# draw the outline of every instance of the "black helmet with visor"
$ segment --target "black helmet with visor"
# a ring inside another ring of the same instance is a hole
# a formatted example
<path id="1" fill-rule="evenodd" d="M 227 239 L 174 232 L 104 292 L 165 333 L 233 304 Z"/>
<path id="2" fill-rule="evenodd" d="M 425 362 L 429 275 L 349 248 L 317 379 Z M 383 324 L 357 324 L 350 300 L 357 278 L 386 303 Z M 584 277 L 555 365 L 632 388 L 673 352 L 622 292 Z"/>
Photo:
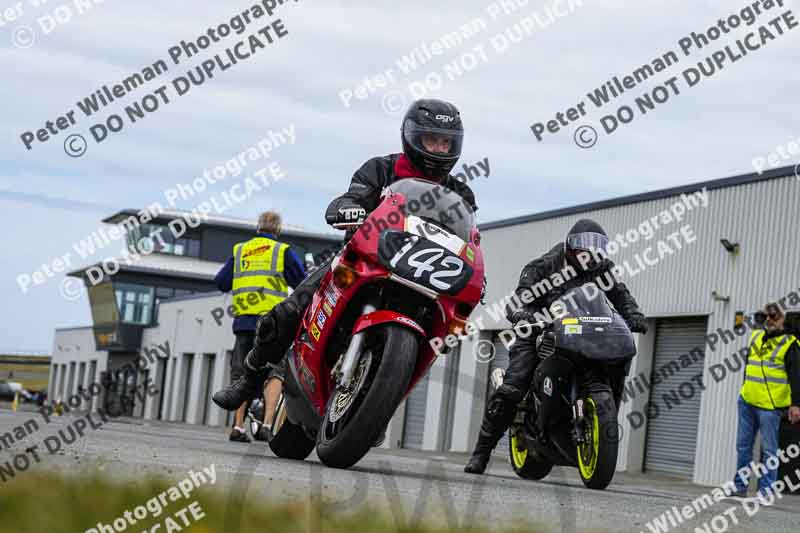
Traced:
<path id="1" fill-rule="evenodd" d="M 405 115 L 401 128 L 404 153 L 411 163 L 427 177 L 440 181 L 447 176 L 461 155 L 463 140 L 463 127 L 459 112 L 453 104 L 440 100 L 428 99 L 414 101 Z"/>

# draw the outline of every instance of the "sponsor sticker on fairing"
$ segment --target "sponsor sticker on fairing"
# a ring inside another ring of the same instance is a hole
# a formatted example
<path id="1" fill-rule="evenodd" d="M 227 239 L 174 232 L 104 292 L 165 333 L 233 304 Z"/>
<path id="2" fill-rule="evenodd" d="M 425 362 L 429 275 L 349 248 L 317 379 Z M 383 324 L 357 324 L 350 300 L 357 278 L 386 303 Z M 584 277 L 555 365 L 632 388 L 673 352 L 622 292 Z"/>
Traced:
<path id="1" fill-rule="evenodd" d="M 474 257 L 474 252 L 471 247 L 468 246 L 466 249 L 466 257 L 470 262 L 474 262 L 475 256 Z"/>
<path id="2" fill-rule="evenodd" d="M 331 306 L 335 306 L 338 300 L 338 296 L 333 289 L 329 286 L 326 290 L 325 295 L 326 300 L 330 303 Z"/>
<path id="3" fill-rule="evenodd" d="M 327 315 L 321 310 L 317 313 L 316 322 L 320 329 L 324 329 L 325 323 L 326 323 Z"/>
<path id="4" fill-rule="evenodd" d="M 409 215 L 406 220 L 406 231 L 411 234 L 418 236 L 440 245 L 454 254 L 459 255 L 466 244 L 465 241 L 441 227 L 428 221 L 414 215 Z"/>
<path id="5" fill-rule="evenodd" d="M 310 332 L 313 338 L 318 341 L 320 337 L 320 329 L 318 328 L 316 323 L 312 323 L 310 328 Z"/>
<path id="6" fill-rule="evenodd" d="M 580 322 L 593 323 L 611 323 L 612 319 L 608 317 L 579 317 Z"/>

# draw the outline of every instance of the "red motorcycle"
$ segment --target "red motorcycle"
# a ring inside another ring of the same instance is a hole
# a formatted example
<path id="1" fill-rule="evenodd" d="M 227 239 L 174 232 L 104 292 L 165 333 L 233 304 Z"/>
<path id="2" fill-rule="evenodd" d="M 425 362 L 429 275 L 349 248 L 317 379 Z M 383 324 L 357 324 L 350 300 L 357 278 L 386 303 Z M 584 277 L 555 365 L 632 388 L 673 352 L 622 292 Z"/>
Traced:
<path id="1" fill-rule="evenodd" d="M 347 468 L 355 464 L 379 441 L 398 406 L 429 369 L 438 355 L 430 341 L 463 332 L 466 320 L 483 295 L 484 275 L 479 235 L 472 210 L 456 192 L 431 182 L 410 178 L 397 181 L 385 190 L 381 204 L 368 216 L 333 261 L 304 316 L 287 357 L 288 365 L 282 395 L 273 420 L 270 447 L 278 457 L 305 459 L 316 446 L 318 457 L 329 467 Z"/>

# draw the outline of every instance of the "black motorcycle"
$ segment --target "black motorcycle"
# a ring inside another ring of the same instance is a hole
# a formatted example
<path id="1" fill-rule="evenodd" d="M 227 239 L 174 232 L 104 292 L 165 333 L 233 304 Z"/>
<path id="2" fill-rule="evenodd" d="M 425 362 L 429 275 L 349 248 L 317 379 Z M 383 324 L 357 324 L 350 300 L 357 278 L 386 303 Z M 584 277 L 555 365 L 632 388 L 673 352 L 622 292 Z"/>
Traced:
<path id="1" fill-rule="evenodd" d="M 596 285 L 587 284 L 568 291 L 550 307 L 552 322 L 538 322 L 542 331 L 536 341 L 538 355 L 541 359 L 525 397 L 518 407 L 514 421 L 509 430 L 509 449 L 511 466 L 520 477 L 537 480 L 547 476 L 554 465 L 577 467 L 585 486 L 594 489 L 604 489 L 609 485 L 615 472 L 620 432 L 617 420 L 618 407 L 613 396 L 613 379 L 625 374 L 620 372 L 636 354 L 636 347 L 628 326 Z M 502 371 L 495 370 L 492 380 L 496 387 L 502 383 Z"/>

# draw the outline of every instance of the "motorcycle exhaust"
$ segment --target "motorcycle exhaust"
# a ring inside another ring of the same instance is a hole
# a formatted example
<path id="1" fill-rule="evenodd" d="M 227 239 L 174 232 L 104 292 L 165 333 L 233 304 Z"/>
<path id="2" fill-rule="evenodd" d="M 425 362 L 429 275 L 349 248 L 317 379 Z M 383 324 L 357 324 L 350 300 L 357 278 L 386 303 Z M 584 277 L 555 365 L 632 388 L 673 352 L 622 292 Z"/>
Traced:
<path id="1" fill-rule="evenodd" d="M 272 436 L 276 435 L 280 430 L 287 418 L 287 411 L 285 405 L 285 399 L 282 392 L 276 406 L 275 414 L 273 417 L 271 431 Z"/>

